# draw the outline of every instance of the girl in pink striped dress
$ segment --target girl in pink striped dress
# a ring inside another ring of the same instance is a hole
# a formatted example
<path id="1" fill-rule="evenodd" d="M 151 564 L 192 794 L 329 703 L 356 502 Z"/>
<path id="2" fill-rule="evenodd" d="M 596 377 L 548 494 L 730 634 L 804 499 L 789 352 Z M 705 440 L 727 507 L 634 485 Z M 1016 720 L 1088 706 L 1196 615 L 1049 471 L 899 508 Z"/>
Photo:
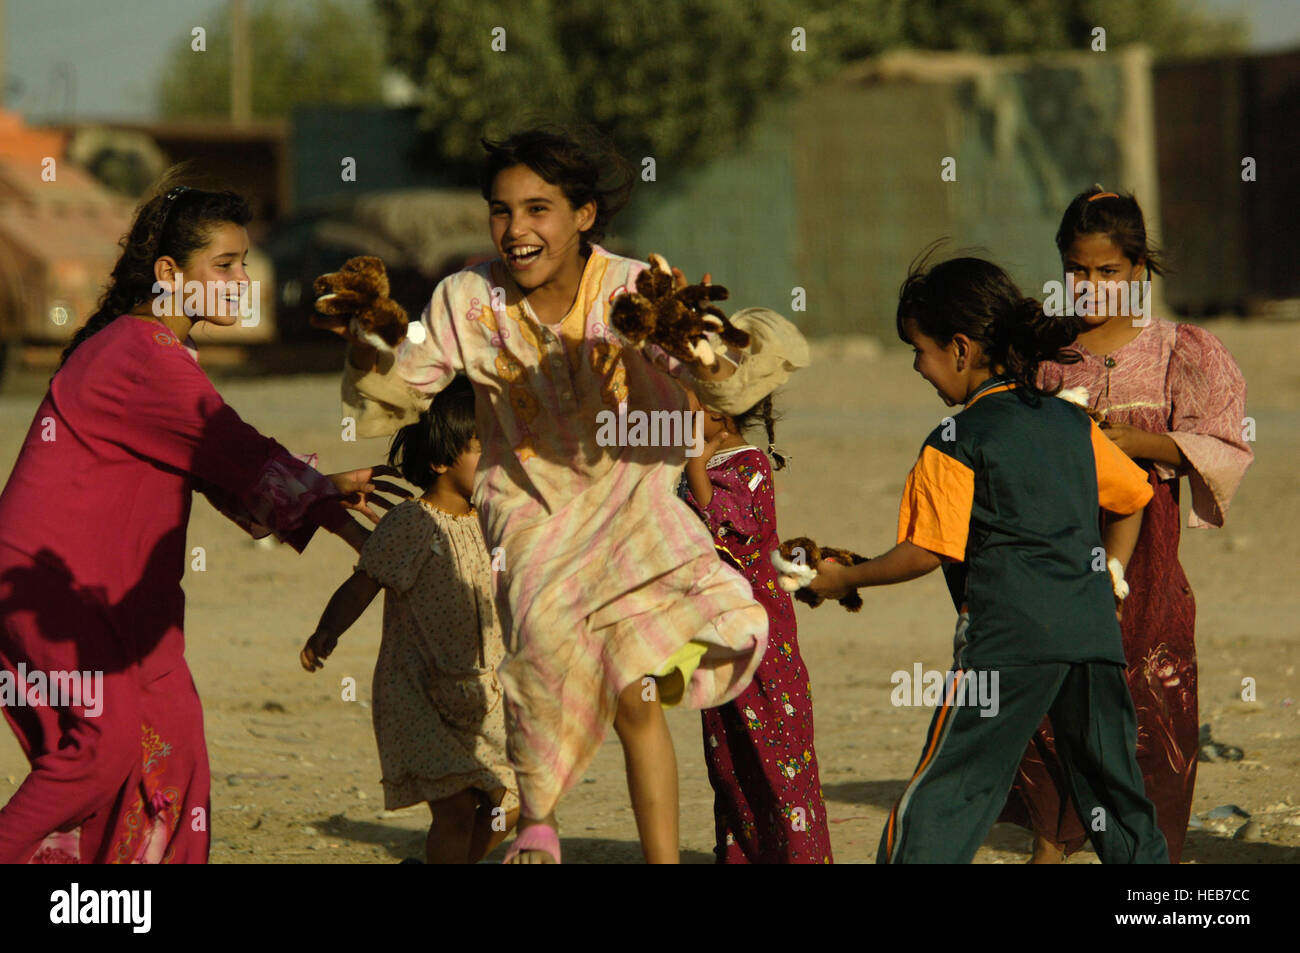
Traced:
<path id="1" fill-rule="evenodd" d="M 486 542 L 498 565 L 497 601 L 509 643 L 499 676 L 505 692 L 508 752 L 518 779 L 521 804 L 520 835 L 509 860 L 533 864 L 560 860 L 555 809 L 561 795 L 580 779 L 612 722 L 624 746 L 631 797 L 644 854 L 649 862 L 678 862 L 677 778 L 671 741 L 659 702 L 709 708 L 733 699 L 749 682 L 766 645 L 767 617 L 744 578 L 717 559 L 708 531 L 673 491 L 685 459 L 685 446 L 602 445 L 598 437 L 602 415 L 688 410 L 679 374 L 728 378 L 734 366 L 686 367 L 655 349 L 627 348 L 607 323 L 613 298 L 631 289 L 644 263 L 612 255 L 595 244 L 626 196 L 632 178 L 616 155 L 552 131 L 532 130 L 491 145 L 482 181 L 498 258 L 445 279 L 390 360 L 353 339 L 344 384 L 344 401 L 363 435 L 379 435 L 410 421 L 459 372 L 468 375 L 477 396 L 477 430 L 484 448 L 473 491 Z"/>

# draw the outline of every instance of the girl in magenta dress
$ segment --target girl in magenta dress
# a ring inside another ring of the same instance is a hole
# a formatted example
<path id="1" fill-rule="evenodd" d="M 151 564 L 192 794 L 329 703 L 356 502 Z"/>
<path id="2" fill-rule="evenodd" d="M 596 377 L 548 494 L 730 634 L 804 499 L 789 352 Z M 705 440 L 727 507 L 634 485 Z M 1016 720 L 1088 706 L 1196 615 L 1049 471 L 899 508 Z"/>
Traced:
<path id="1" fill-rule="evenodd" d="M 23 694 L 3 711 L 31 764 L 31 772 L 0 812 L 0 862 L 205 862 L 209 844 L 209 775 L 200 704 L 184 655 L 182 580 L 192 491 L 197 490 L 255 537 L 275 533 L 300 552 L 320 524 L 358 549 L 367 535 L 343 508 L 348 504 L 373 517 L 366 503 L 371 470 L 326 477 L 247 425 L 223 402 L 198 364 L 187 335 L 196 318 L 233 325 L 245 289 L 248 207 L 237 195 L 178 188 L 150 200 L 140 208 L 99 310 L 73 340 L 34 419 L 0 500 L 0 673 Z M 221 315 L 155 313 L 154 281 L 167 287 L 196 280 L 218 292 Z M 41 680 L 78 672 L 94 698 L 40 691 Z"/>
<path id="2" fill-rule="evenodd" d="M 1138 717 L 1138 761 L 1173 863 L 1180 863 L 1192 802 L 1197 767 L 1198 719 L 1194 597 L 1178 559 L 1181 478 L 1186 477 L 1190 495 L 1189 527 L 1222 526 L 1230 502 L 1254 454 L 1243 436 L 1246 386 L 1236 362 L 1215 336 L 1200 328 L 1114 308 L 1098 293 L 1096 314 L 1084 317 L 1086 329 L 1074 343 L 1083 360 L 1073 365 L 1043 364 L 1041 383 L 1086 388 L 1089 410 L 1101 418 L 1100 428 L 1147 472 L 1155 494 L 1145 510 L 1140 539 L 1125 572 L 1131 591 L 1124 604 L 1121 627 L 1128 667 L 1127 677 Z M 1132 196 L 1103 192 L 1098 186 L 1077 196 L 1065 213 L 1056 239 L 1066 273 L 1094 283 L 1135 282 L 1161 270 L 1158 256 L 1148 245 L 1142 211 Z M 1035 862 L 1054 862 L 1082 847 L 1086 839 L 1082 823 L 1053 780 L 1059 769 L 1049 722 L 1045 722 L 1027 750 L 1002 818 L 1035 830 Z"/>
<path id="3" fill-rule="evenodd" d="M 750 686 L 731 703 L 702 711 L 706 763 L 714 797 L 717 863 L 832 863 L 832 851 L 813 738 L 812 692 L 808 673 L 800 654 L 792 598 L 776 585 L 777 573 L 768 556 L 779 546 L 771 470 L 766 455 L 741 436 L 750 425 L 763 421 L 778 468 L 785 462 L 773 451 L 772 399 L 770 395 L 754 408 L 735 417 L 704 410 L 702 453 L 688 459 L 680 492 L 707 524 L 721 557 L 744 575 L 769 616 L 769 645 Z M 703 409 L 694 394 L 690 395 L 692 411 Z"/>

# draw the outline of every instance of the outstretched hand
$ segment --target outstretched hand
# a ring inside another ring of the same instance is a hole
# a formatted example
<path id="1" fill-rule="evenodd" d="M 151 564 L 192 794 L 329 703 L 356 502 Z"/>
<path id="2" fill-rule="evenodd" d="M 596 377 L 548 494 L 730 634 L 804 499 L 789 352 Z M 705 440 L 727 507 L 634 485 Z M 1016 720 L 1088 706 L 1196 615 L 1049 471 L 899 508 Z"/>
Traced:
<path id="1" fill-rule="evenodd" d="M 339 492 L 342 505 L 359 513 L 374 523 L 378 523 L 383 515 L 371 509 L 371 504 L 385 510 L 393 508 L 394 503 L 379 495 L 380 492 L 392 494 L 401 499 L 410 499 L 412 493 L 398 485 L 373 479 L 380 476 L 400 476 L 399 471 L 387 464 L 339 473 L 329 474 L 328 478 Z"/>
<path id="2" fill-rule="evenodd" d="M 1126 424 L 1106 422 L 1099 425 L 1099 429 L 1127 455 L 1132 459 L 1142 456 L 1147 444 L 1145 439 L 1148 435 L 1145 431 Z"/>
<path id="3" fill-rule="evenodd" d="M 833 560 L 821 559 L 813 567 L 816 573 L 807 588 L 828 600 L 837 601 L 848 596 L 855 589 L 847 580 L 848 568 Z"/>

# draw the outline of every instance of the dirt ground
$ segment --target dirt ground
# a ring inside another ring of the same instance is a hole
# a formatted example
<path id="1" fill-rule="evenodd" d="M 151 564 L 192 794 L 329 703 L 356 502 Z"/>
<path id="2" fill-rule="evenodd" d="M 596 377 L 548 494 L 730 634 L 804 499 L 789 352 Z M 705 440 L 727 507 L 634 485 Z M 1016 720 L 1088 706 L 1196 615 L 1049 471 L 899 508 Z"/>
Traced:
<path id="1" fill-rule="evenodd" d="M 212 860 L 217 863 L 389 863 L 422 854 L 427 810 L 384 811 L 368 701 L 382 615 L 378 599 L 349 633 L 323 672 L 308 676 L 296 657 L 332 590 L 349 574 L 353 555 L 340 541 L 322 534 L 301 557 L 285 546 L 256 546 L 200 499 L 189 527 L 189 546 L 205 548 L 206 570 L 186 573 L 188 656 L 204 705 L 213 779 Z M 1300 659 L 1296 463 L 1300 456 L 1300 324 L 1208 322 L 1235 355 L 1250 385 L 1247 413 L 1257 422 L 1256 462 L 1248 472 L 1223 530 L 1184 530 L 1182 560 L 1197 597 L 1201 722 L 1212 724 L 1215 739 L 1244 748 L 1244 761 L 1201 764 L 1185 860 L 1195 863 L 1294 863 L 1300 859 Z M 815 690 L 817 746 L 837 863 L 871 863 L 886 814 L 914 767 L 931 711 L 890 705 L 891 674 L 914 666 L 944 671 L 950 660 L 953 613 L 939 573 L 910 584 L 865 592 L 866 609 L 854 616 L 833 605 L 798 609 L 799 637 Z M 815 365 L 796 377 L 780 399 L 779 444 L 794 460 L 777 478 L 779 530 L 876 554 L 892 545 L 900 487 L 923 438 L 945 413 L 931 389 L 910 370 L 910 354 L 862 339 L 817 343 Z M 296 451 L 319 451 L 323 468 L 338 470 L 381 461 L 382 441 L 342 442 L 336 377 L 311 375 L 217 382 L 228 401 L 251 423 Z M 562 802 L 559 813 L 566 862 L 641 862 L 619 747 L 611 732 L 583 781 Z M 670 711 L 681 782 L 681 844 L 684 863 L 712 862 L 712 797 L 705 772 L 698 714 Z M 13 392 L 0 398 L 0 474 L 8 472 L 40 396 Z M 1029 835 L 999 824 L 976 858 L 981 863 L 1019 863 L 1027 858 Z M 20 784 L 28 766 L 10 732 L 0 730 L 0 803 Z M 1204 816 L 1233 804 L 1257 821 L 1258 839 L 1236 837 L 1245 819 Z M 341 678 L 356 678 L 357 702 L 341 700 Z M 1256 701 L 1242 701 L 1243 678 L 1255 679 Z M 1097 862 L 1086 851 L 1071 862 Z"/>

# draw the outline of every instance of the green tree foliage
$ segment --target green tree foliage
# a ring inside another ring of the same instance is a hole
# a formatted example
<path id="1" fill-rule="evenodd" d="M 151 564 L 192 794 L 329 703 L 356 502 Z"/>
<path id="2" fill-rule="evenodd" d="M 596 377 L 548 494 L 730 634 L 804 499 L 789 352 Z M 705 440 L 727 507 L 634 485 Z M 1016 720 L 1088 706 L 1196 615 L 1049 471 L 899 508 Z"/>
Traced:
<path id="1" fill-rule="evenodd" d="M 1107 29 L 1107 49 L 1144 42 L 1160 56 L 1239 49 L 1245 36 L 1242 24 L 1203 17 L 1188 0 L 924 0 L 516 0 L 374 0 L 387 32 L 390 61 L 413 81 L 434 151 L 464 174 L 482 155 L 477 141 L 538 119 L 587 122 L 607 133 L 628 157 L 653 156 L 660 162 L 694 162 L 725 151 L 745 132 L 765 98 L 808 86 L 835 73 L 854 60 L 902 47 L 996 53 L 1036 53 L 1089 48 L 1094 26 Z M 803 29 L 804 50 L 796 50 L 794 29 Z"/>
<path id="2" fill-rule="evenodd" d="M 417 84 L 424 119 L 445 158 L 475 163 L 482 153 L 477 141 L 539 119 L 587 122 L 607 133 L 627 155 L 686 161 L 709 157 L 749 124 L 764 96 L 783 87 L 793 61 L 782 4 L 746 4 L 693 0 L 663 4 L 637 0 L 511 0 L 487 5 L 479 0 L 440 0 L 436 5 L 412 0 L 376 0 L 387 26 L 391 61 Z"/>
<path id="3" fill-rule="evenodd" d="M 903 41 L 912 47 L 948 50 L 964 50 L 989 54 L 1050 52 L 1068 49 L 1090 49 L 1094 27 L 1105 28 L 1107 48 L 1143 43 L 1161 57 L 1240 51 L 1245 46 L 1246 30 L 1242 21 L 1207 16 L 1190 0 L 1065 0 L 925 0 L 921 2 L 899 4 Z"/>
<path id="4" fill-rule="evenodd" d="M 249 32 L 251 51 L 251 107 L 254 118 L 279 118 L 287 115 L 295 105 L 309 103 L 357 104 L 379 102 L 385 65 L 382 29 L 370 5 L 357 0 L 256 0 L 249 4 Z M 189 25 L 169 56 L 157 91 L 160 110 L 167 118 L 190 118 L 230 114 L 231 26 L 228 6 L 219 4 L 205 20 L 192 25 L 206 29 L 206 52 L 193 51 Z"/>
<path id="5" fill-rule="evenodd" d="M 559 119 L 575 116 L 576 75 L 567 67 L 566 57 L 552 26 L 553 8 L 552 0 L 509 0 L 500 4 L 479 0 L 447 0 L 404 2 L 376 2 L 385 27 L 390 61 L 414 82 L 424 123 L 434 136 L 434 150 L 453 163 L 480 158 L 479 137 L 499 133 L 511 122 L 507 117 L 539 113 Z M 493 52 L 494 29 L 504 28 L 504 52 Z"/>

